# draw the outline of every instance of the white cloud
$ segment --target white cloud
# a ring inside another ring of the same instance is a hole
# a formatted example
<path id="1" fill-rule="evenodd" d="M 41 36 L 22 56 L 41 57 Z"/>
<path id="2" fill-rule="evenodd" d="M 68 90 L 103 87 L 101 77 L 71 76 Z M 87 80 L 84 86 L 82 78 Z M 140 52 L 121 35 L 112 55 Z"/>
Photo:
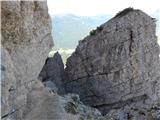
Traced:
<path id="1" fill-rule="evenodd" d="M 76 50 L 74 49 L 66 49 L 60 48 L 57 50 L 53 50 L 49 52 L 49 57 L 51 57 L 57 52 L 59 52 L 59 54 L 63 54 L 70 55 Z"/>
<path id="2" fill-rule="evenodd" d="M 49 8 L 49 13 L 53 15 L 56 14 L 73 14 L 83 16 L 90 16 L 100 14 L 109 14 L 113 15 L 119 11 L 124 9 L 125 8 L 129 7 L 133 7 L 137 9 L 141 9 L 142 10 L 149 14 L 150 14 L 159 9 L 160 9 L 159 4 L 159 0 L 47 0 Z"/>
<path id="3" fill-rule="evenodd" d="M 61 48 L 57 50 L 60 54 L 64 53 L 68 54 L 72 54 L 75 50 L 76 49 L 65 49 Z M 55 50 L 55 52 L 56 52 L 56 51 Z"/>

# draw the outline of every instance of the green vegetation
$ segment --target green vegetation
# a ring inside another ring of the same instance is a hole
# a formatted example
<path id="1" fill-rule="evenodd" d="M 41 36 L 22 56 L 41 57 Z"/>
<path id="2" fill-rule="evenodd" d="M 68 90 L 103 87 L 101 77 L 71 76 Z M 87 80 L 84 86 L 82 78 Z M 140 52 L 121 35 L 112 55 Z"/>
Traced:
<path id="1" fill-rule="evenodd" d="M 38 2 L 36 1 L 34 1 L 34 3 L 33 10 L 36 11 L 42 10 L 42 9 Z M 21 2 L 23 2 L 22 0 Z"/>
<path id="2" fill-rule="evenodd" d="M 97 30 L 94 30 L 90 31 L 90 35 L 92 36 L 96 34 L 96 32 L 99 32 L 103 30 L 103 28 L 104 27 L 100 26 L 95 29 Z"/>
<path id="3" fill-rule="evenodd" d="M 143 110 L 139 111 L 139 114 L 144 115 L 145 115 L 145 111 L 141 111 Z"/>
<path id="4" fill-rule="evenodd" d="M 67 113 L 70 113 L 75 115 L 77 113 L 76 110 L 77 107 L 76 106 L 73 102 L 68 102 L 66 106 L 64 107 Z"/>
<path id="5" fill-rule="evenodd" d="M 85 117 L 81 116 L 80 115 L 79 120 L 84 120 L 84 118 Z"/>
<path id="6" fill-rule="evenodd" d="M 121 17 L 134 10 L 132 7 L 128 7 L 130 8 L 127 8 L 123 10 L 116 14 L 115 19 L 117 17 Z"/>
<path id="7" fill-rule="evenodd" d="M 92 120 L 92 116 L 90 115 L 88 115 L 87 118 L 87 120 Z"/>
<path id="8" fill-rule="evenodd" d="M 76 96 L 71 96 L 71 99 L 75 102 L 79 101 L 78 100 L 78 97 Z"/>
<path id="9" fill-rule="evenodd" d="M 90 35 L 92 36 L 96 34 L 96 30 L 92 30 L 91 32 L 90 30 Z"/>
<path id="10" fill-rule="evenodd" d="M 98 31 L 102 31 L 104 29 L 102 28 L 104 27 L 101 26 L 97 27 L 97 29 Z"/>
<path id="11" fill-rule="evenodd" d="M 159 102 L 155 104 L 151 107 L 151 110 L 160 110 L 160 103 Z"/>

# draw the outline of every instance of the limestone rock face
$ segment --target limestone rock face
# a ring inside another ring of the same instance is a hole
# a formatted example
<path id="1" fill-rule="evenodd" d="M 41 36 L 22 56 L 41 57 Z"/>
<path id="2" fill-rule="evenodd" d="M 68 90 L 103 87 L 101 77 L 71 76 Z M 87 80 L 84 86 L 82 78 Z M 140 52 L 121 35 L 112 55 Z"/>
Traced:
<path id="1" fill-rule="evenodd" d="M 89 36 L 80 41 L 78 46 L 73 54 L 68 58 L 65 71 L 66 77 L 65 85 L 67 92 L 78 93 L 80 97 L 83 102 L 99 109 L 104 113 L 108 112 L 109 109 L 115 108 L 119 108 L 129 104 L 133 104 L 141 107 L 143 103 L 148 105 L 160 99 L 160 70 L 159 47 L 157 43 L 157 38 L 155 34 L 155 26 L 156 28 L 155 20 L 143 12 L 139 10 L 125 10 L 117 15 L 106 23 L 103 24 L 95 30 L 91 31 Z"/>
<path id="2" fill-rule="evenodd" d="M 2 8 L 1 10 L 2 14 L 2 41 L 1 52 L 2 56 L 1 67 L 1 80 L 2 92 L 1 104 L 2 120 L 79 120 L 83 117 L 87 119 L 87 115 L 90 115 L 94 117 L 101 117 L 100 112 L 94 108 L 92 108 L 85 106 L 77 99 L 72 95 L 67 95 L 63 97 L 59 96 L 55 91 L 55 89 L 48 89 L 48 87 L 56 88 L 56 85 L 49 83 L 53 81 L 46 81 L 45 82 L 45 88 L 42 82 L 37 79 L 38 76 L 44 64 L 51 46 L 52 46 L 51 29 L 50 19 L 48 14 L 46 2 L 42 2 L 20 1 L 19 2 L 13 1 L 8 2 L 4 1 L 5 2 L 1 2 Z M 52 67 L 56 67 L 58 71 L 54 74 L 57 74 L 59 78 L 60 74 L 60 70 L 63 68 L 64 69 L 61 59 L 58 53 L 54 57 L 55 63 L 52 63 L 52 57 L 51 62 Z M 76 111 L 79 111 L 74 114 L 69 113 L 72 108 L 70 110 L 70 105 L 75 103 L 76 107 L 77 105 Z M 54 81 L 58 86 L 58 82 L 59 79 L 54 79 L 58 81 Z M 54 70 L 51 74 L 51 78 L 54 72 Z M 72 97 L 75 101 L 71 100 Z M 86 114 L 85 110 L 88 111 Z"/>
<path id="3" fill-rule="evenodd" d="M 53 45 L 51 34 L 51 23 L 50 18 L 48 14 L 48 10 L 46 2 L 11 2 L 4 1 L 2 4 L 2 43 L 3 47 L 7 50 L 10 55 L 11 58 L 14 63 L 14 66 L 16 66 L 17 72 L 15 72 L 17 80 L 24 81 L 21 79 L 29 80 L 37 78 L 38 75 L 42 67 L 50 49 Z"/>
<path id="4" fill-rule="evenodd" d="M 55 53 L 53 57 L 48 57 L 45 64 L 44 65 L 42 70 L 39 75 L 39 78 L 45 85 L 46 86 L 50 87 L 51 89 L 53 88 L 54 90 L 54 85 L 52 86 L 48 86 L 49 84 L 52 85 L 50 84 L 55 84 L 55 85 L 57 88 L 58 89 L 57 92 L 61 94 L 64 93 L 64 87 L 63 85 L 64 81 L 63 83 L 64 75 L 64 65 L 62 61 L 61 55 L 57 52 L 58 53 Z"/>
<path id="5" fill-rule="evenodd" d="M 2 52 L 2 61 L 1 65 L 2 77 L 2 101 L 1 99 L 2 107 L 2 118 L 7 119 L 9 116 L 13 119 L 21 119 L 27 104 L 27 95 L 29 91 L 29 86 L 32 86 L 32 82 L 36 80 L 40 71 L 42 68 L 47 57 L 48 53 L 53 45 L 51 34 L 51 23 L 46 2 L 42 2 L 18 1 L 2 1 L 1 4 L 1 17 L 2 25 L 1 23 L 2 37 L 2 44 L 1 48 Z"/>

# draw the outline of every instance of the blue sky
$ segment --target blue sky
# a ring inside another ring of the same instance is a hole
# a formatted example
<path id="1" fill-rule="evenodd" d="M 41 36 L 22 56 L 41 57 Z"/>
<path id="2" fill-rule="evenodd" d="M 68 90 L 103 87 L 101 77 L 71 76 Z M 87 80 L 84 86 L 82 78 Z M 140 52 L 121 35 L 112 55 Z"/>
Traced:
<path id="1" fill-rule="evenodd" d="M 125 8 L 129 7 L 133 7 L 137 9 L 140 9 L 149 14 L 153 14 L 155 11 L 160 10 L 160 6 L 159 2 L 160 0 L 47 0 L 47 1 L 49 8 L 49 12 L 51 15 L 64 14 L 72 14 L 80 16 L 93 16 L 101 14 L 107 14 L 114 15 L 119 11 L 123 10 Z"/>

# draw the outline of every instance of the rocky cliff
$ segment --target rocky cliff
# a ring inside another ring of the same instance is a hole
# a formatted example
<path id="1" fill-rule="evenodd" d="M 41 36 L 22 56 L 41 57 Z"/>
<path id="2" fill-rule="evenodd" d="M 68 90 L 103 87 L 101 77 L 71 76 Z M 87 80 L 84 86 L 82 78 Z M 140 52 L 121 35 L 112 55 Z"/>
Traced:
<path id="1" fill-rule="evenodd" d="M 15 114 L 13 118 L 20 119 L 23 115 L 24 110 L 27 103 L 27 95 L 31 86 L 33 85 L 33 88 L 39 73 L 42 68 L 46 58 L 50 49 L 53 45 L 51 34 L 51 29 L 50 18 L 48 14 L 48 10 L 46 2 L 35 2 L 13 1 L 14 2 L 8 1 L 2 1 L 1 4 L 2 26 L 1 24 L 2 30 L 2 62 L 1 66 L 2 76 L 2 116 L 6 117 L 5 116 L 11 113 Z"/>
<path id="2" fill-rule="evenodd" d="M 139 10 L 135 10 L 131 8 L 128 8 L 119 13 L 113 18 L 100 26 L 95 30 L 91 31 L 89 36 L 80 41 L 77 47 L 75 52 L 68 58 L 65 71 L 66 77 L 65 81 L 65 85 L 67 92 L 73 92 L 79 94 L 81 99 L 84 103 L 92 106 L 97 108 L 103 112 L 103 114 L 107 113 L 112 109 L 117 109 L 126 106 L 126 105 L 138 107 L 150 106 L 151 104 L 160 99 L 160 70 L 159 47 L 157 43 L 157 38 L 155 34 L 155 27 L 156 29 L 155 19 L 149 16 L 143 12 Z"/>
<path id="3" fill-rule="evenodd" d="M 29 1 L 2 1 L 1 4 L 1 15 L 2 20 L 1 29 L 1 36 L 2 40 L 1 49 L 1 59 L 2 57 L 1 66 L 1 83 L 2 87 L 1 108 L 1 119 L 4 120 L 66 120 L 70 120 L 87 119 L 87 116 L 97 119 L 101 117 L 101 113 L 97 110 L 88 106 L 83 105 L 79 100 L 78 95 L 71 95 L 59 96 L 56 92 L 49 89 L 43 85 L 41 81 L 37 80 L 37 78 L 46 60 L 51 47 L 53 46 L 53 43 L 51 35 L 51 23 L 46 2 L 47 1 L 37 1 L 33 2 Z M 59 64 L 59 56 L 55 56 L 53 60 L 55 62 L 52 67 L 56 67 L 57 71 L 53 74 L 62 73 L 58 71 L 63 67 L 63 64 Z M 54 80 L 58 88 L 59 79 Z M 60 75 L 57 76 L 60 77 Z"/>

